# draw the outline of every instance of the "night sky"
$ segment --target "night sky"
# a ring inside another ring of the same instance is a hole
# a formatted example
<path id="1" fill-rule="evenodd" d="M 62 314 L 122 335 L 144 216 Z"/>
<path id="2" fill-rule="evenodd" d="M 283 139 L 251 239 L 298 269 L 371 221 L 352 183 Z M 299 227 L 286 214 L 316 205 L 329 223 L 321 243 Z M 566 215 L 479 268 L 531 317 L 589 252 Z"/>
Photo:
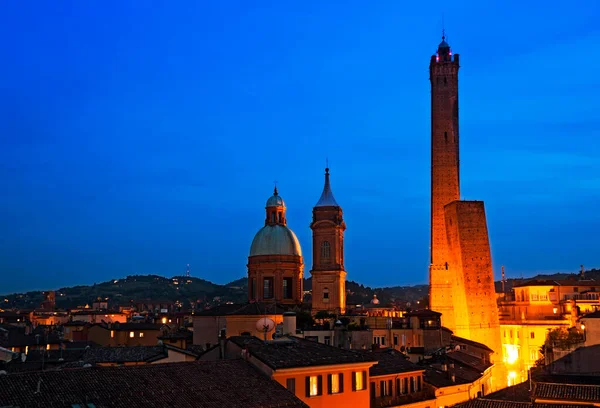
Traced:
<path id="1" fill-rule="evenodd" d="M 0 14 L 0 293 L 85 284 L 136 274 L 182 275 L 188 262 L 193 275 L 221 284 L 245 276 L 247 256 L 253 236 L 264 224 L 264 205 L 276 181 L 288 208 L 288 224 L 298 236 L 305 256 L 305 277 L 311 269 L 311 210 L 322 192 L 325 161 L 329 157 L 333 193 L 344 210 L 347 226 L 345 247 L 348 278 L 372 286 L 426 283 L 428 278 L 430 130 L 428 62 L 441 39 L 442 15 L 452 52 L 460 54 L 461 198 L 485 200 L 496 279 L 503 264 L 510 278 L 552 271 L 570 272 L 600 266 L 600 211 L 600 101 L 600 23 L 599 1 L 503 1 L 434 2 L 376 1 L 236 2 L 223 0 L 212 2 L 101 2 L 4 2 Z"/>

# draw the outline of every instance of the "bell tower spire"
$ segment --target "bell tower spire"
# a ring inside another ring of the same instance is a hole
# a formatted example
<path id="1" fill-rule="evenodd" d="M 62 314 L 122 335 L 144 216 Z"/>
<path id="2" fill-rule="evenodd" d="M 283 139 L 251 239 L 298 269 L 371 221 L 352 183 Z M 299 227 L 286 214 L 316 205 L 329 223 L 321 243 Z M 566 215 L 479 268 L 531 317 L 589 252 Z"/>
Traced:
<path id="1" fill-rule="evenodd" d="M 313 221 L 310 226 L 313 232 L 313 267 L 311 271 L 312 279 L 312 314 L 321 310 L 341 314 L 345 313 L 346 303 L 345 290 L 346 272 L 344 268 L 344 233 L 346 226 L 343 216 L 342 209 L 334 198 L 330 183 L 329 168 L 326 168 L 324 185 L 321 197 L 313 209 Z"/>

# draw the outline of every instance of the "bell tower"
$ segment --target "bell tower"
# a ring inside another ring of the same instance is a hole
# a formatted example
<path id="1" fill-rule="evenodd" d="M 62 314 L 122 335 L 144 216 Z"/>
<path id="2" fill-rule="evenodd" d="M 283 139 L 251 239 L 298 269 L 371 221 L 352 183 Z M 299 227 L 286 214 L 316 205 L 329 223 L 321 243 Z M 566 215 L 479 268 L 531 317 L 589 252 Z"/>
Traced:
<path id="1" fill-rule="evenodd" d="M 459 54 L 453 55 L 444 33 L 436 54 L 431 57 L 429 66 L 431 89 L 431 222 L 430 255 L 430 309 L 441 313 L 444 326 L 454 330 L 456 326 L 453 302 L 453 285 L 456 281 L 448 248 L 444 206 L 452 202 L 460 199 L 459 174 L 459 130 L 458 107 L 458 86 Z"/>
<path id="2" fill-rule="evenodd" d="M 324 189 L 319 200 L 313 209 L 313 220 L 310 226 L 313 233 L 313 266 L 310 272 L 312 276 L 312 313 L 314 314 L 319 311 L 326 311 L 341 314 L 345 313 L 346 303 L 345 283 L 347 274 L 344 268 L 344 233 L 346 225 L 343 219 L 342 209 L 337 203 L 331 190 L 329 168 L 326 168 Z"/>

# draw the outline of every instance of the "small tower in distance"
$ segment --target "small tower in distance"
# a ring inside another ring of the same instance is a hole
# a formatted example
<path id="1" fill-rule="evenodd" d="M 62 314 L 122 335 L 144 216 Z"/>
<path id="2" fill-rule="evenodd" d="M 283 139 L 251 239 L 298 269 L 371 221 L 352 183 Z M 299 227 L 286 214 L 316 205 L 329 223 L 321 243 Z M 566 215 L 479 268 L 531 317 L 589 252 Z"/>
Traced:
<path id="1" fill-rule="evenodd" d="M 346 307 L 346 296 L 345 283 L 347 274 L 344 268 L 344 232 L 346 228 L 341 207 L 337 203 L 333 195 L 330 184 L 329 168 L 326 168 L 324 189 L 319 200 L 313 209 L 313 220 L 310 226 L 313 236 L 313 266 L 310 272 L 312 277 L 312 313 L 314 314 L 319 311 L 327 311 L 331 313 L 344 314 Z"/>

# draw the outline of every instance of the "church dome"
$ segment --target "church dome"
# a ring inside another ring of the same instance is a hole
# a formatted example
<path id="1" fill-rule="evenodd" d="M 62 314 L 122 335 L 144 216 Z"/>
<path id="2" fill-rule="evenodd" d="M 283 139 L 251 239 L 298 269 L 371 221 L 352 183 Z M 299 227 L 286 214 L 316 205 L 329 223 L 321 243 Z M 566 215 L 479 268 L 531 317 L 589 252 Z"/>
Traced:
<path id="1" fill-rule="evenodd" d="M 283 198 L 278 195 L 277 190 L 276 188 L 274 194 L 267 200 L 266 207 L 276 207 L 280 206 L 285 207 L 285 204 Z"/>
<path id="2" fill-rule="evenodd" d="M 302 256 L 300 244 L 294 232 L 285 225 L 276 224 L 274 225 L 265 225 L 255 236 L 252 243 L 249 256 L 266 255 L 291 255 Z M 270 200 L 276 196 L 272 196 Z"/>

